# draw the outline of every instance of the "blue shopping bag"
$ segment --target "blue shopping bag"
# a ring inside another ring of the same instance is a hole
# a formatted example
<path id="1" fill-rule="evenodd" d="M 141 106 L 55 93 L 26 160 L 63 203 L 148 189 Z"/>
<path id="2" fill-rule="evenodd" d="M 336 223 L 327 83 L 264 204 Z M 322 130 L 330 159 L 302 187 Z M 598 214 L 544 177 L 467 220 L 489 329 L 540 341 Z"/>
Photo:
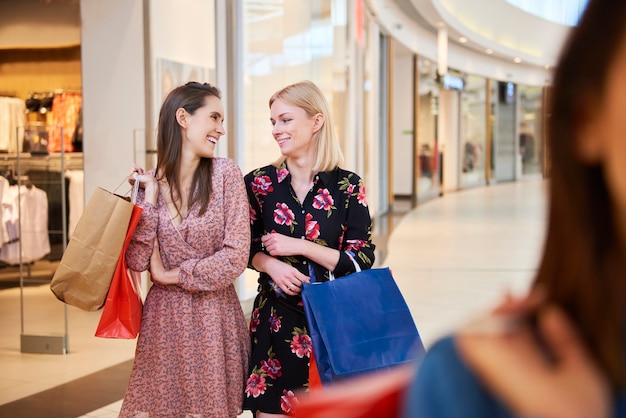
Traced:
<path id="1" fill-rule="evenodd" d="M 302 291 L 302 296 L 317 366 L 322 384 L 326 385 L 336 381 L 417 361 L 424 355 L 424 347 L 407 305 L 388 268 L 375 268 L 357 272 L 338 279 L 322 283 L 304 284 Z"/>

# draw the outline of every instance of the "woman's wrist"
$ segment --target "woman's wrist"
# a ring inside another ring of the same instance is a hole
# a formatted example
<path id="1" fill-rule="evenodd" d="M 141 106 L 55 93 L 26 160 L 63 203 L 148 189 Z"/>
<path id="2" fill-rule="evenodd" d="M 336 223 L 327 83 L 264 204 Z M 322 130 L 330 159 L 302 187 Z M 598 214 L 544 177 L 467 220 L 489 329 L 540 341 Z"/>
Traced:
<path id="1" fill-rule="evenodd" d="M 159 191 L 157 183 L 149 182 L 151 183 L 146 184 L 145 189 L 145 196 L 144 201 L 153 205 L 156 206 L 156 204 L 158 196 L 158 191 Z"/>

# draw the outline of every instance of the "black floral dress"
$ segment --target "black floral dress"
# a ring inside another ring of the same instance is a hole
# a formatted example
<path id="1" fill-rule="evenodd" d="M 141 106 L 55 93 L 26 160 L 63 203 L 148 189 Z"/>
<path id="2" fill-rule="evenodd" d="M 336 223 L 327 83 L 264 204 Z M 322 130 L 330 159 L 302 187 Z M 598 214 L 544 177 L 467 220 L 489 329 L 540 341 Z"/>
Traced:
<path id="1" fill-rule="evenodd" d="M 371 241 L 371 220 L 365 197 L 365 189 L 361 178 L 353 173 L 339 168 L 316 175 L 313 186 L 301 204 L 291 186 L 291 177 L 286 164 L 282 163 L 279 167 L 269 166 L 258 169 L 244 176 L 249 200 L 252 238 L 250 261 L 257 252 L 264 251 L 261 242 L 261 235 L 273 232 L 309 240 L 341 251 L 339 261 L 333 273 L 336 278 L 355 272 L 355 262 L 363 269 L 369 269 L 374 261 L 374 246 Z M 289 414 L 297 403 L 296 390 L 308 387 L 308 370 L 312 347 L 300 294 L 293 296 L 285 295 L 266 273 L 261 273 L 259 277 L 259 293 L 255 299 L 250 326 L 252 342 L 252 355 L 249 367 L 250 371 L 245 390 L 244 409 L 279 414 Z M 328 281 L 329 271 L 303 256 L 291 256 L 280 258 L 309 277 L 311 282 Z"/>

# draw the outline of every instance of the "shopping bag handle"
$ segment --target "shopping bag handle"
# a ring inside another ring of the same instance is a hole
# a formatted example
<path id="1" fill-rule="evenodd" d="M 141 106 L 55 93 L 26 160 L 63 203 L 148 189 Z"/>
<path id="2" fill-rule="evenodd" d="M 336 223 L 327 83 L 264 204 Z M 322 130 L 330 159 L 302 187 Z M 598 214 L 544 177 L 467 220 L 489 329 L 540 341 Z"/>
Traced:
<path id="1" fill-rule="evenodd" d="M 360 266 L 356 261 L 353 255 L 348 251 L 346 253 L 352 262 L 355 268 L 356 272 L 360 272 L 361 270 Z M 334 274 L 333 274 L 331 270 L 329 270 L 329 280 L 335 280 Z"/>
<path id="2" fill-rule="evenodd" d="M 135 181 L 131 190 L 131 194 L 130 199 L 131 203 L 136 204 L 136 201 L 140 184 L 139 175 L 135 178 Z M 113 194 L 116 194 L 117 190 L 127 181 L 127 178 L 126 178 L 114 189 Z M 129 198 L 124 196 L 123 196 L 119 196 L 127 199 Z"/>
<path id="3" fill-rule="evenodd" d="M 137 176 L 133 185 L 133 187 L 131 195 L 131 202 L 134 204 L 136 204 L 137 197 L 140 184 L 139 177 L 141 176 Z"/>

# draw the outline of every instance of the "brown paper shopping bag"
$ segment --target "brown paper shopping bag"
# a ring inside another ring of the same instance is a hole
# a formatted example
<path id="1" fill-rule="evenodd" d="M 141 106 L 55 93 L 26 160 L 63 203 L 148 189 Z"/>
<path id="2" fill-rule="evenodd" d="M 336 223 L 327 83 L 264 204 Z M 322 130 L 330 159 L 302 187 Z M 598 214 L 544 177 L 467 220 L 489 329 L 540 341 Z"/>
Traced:
<path id="1" fill-rule="evenodd" d="M 81 216 L 50 284 L 51 290 L 59 300 L 87 311 L 94 311 L 100 309 L 104 304 L 121 251 L 132 214 L 134 204 L 124 198 L 100 188 L 96 188 Z"/>

